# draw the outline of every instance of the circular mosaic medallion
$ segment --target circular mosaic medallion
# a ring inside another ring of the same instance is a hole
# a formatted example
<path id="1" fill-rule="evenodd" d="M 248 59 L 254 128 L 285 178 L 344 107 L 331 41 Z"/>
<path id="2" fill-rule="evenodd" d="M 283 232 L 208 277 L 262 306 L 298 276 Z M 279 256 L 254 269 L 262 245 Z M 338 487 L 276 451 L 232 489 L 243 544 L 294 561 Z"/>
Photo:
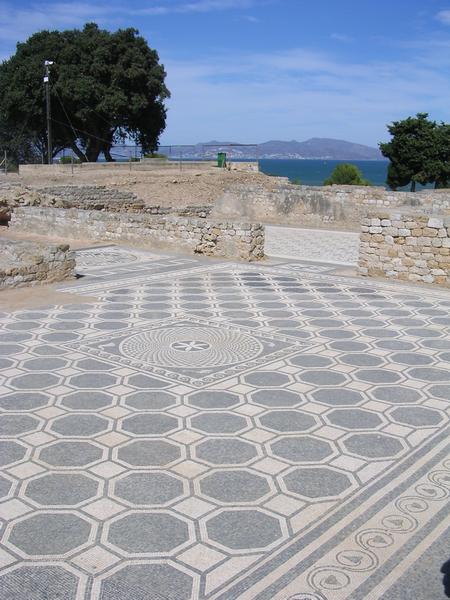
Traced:
<path id="1" fill-rule="evenodd" d="M 206 342 L 193 340 L 187 340 L 185 341 L 179 341 L 175 342 L 170 346 L 175 350 L 186 352 L 194 352 L 199 351 L 206 350 L 210 348 L 210 344 Z"/>
<path id="2" fill-rule="evenodd" d="M 258 340 L 247 334 L 231 330 L 223 330 L 205 327 L 184 326 L 180 327 L 164 328 L 139 333 L 131 336 L 120 343 L 120 351 L 122 355 L 158 366 L 188 368 L 205 368 L 229 365 L 244 362 L 255 358 L 262 352 L 263 346 Z"/>

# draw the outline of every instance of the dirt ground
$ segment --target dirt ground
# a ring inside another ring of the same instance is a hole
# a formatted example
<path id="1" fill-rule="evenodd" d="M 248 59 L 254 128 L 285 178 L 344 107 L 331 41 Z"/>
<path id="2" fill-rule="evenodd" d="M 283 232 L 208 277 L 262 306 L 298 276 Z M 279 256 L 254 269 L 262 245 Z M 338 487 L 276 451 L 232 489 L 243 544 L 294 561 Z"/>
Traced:
<path id="1" fill-rule="evenodd" d="M 189 168 L 154 169 L 147 171 L 137 170 L 133 171 L 131 162 L 131 169 L 128 173 L 125 169 L 83 169 L 74 170 L 74 174 L 56 172 L 50 176 L 36 173 L 24 175 L 9 174 L 6 178 L 2 177 L 2 181 L 17 182 L 37 189 L 48 186 L 61 185 L 106 185 L 133 192 L 148 205 L 175 206 L 201 205 L 210 204 L 223 194 L 226 189 L 236 183 L 249 184 L 262 184 L 270 190 L 278 179 L 261 173 L 219 169 L 215 167 L 197 169 Z"/>
<path id="2" fill-rule="evenodd" d="M 0 239 L 16 240 L 21 241 L 32 241 L 57 244 L 65 244 L 70 243 L 70 248 L 73 250 L 84 248 L 97 247 L 111 245 L 103 241 L 95 241 L 87 239 L 70 239 L 48 235 L 41 235 L 12 230 L 5 226 L 1 226 L 0 229 Z"/>

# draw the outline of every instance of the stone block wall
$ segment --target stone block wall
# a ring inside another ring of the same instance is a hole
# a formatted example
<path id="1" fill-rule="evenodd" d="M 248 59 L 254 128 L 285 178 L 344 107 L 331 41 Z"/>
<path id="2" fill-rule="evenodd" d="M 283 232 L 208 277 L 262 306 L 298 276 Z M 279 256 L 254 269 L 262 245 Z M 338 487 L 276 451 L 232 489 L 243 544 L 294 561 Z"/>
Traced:
<path id="1" fill-rule="evenodd" d="M 34 164 L 26 165 L 19 165 L 19 171 L 20 175 L 46 178 L 50 176 L 72 174 L 89 171 L 108 172 L 165 171 L 169 173 L 173 172 L 184 171 L 206 171 L 217 168 L 217 160 L 198 160 L 194 161 L 188 160 L 181 161 L 174 158 L 169 160 L 159 159 L 145 159 L 134 162 L 114 162 L 110 163 L 106 162 L 84 163 L 74 165 L 55 163 L 51 165 Z M 230 163 L 231 170 L 251 172 L 258 172 L 259 168 L 257 161 L 239 162 L 234 162 L 231 158 Z"/>
<path id="2" fill-rule="evenodd" d="M 59 245 L 55 244 L 47 245 L 41 243 L 4 240 L 0 240 L 0 289 L 28 286 L 59 281 L 73 277 L 75 266 L 75 257 L 68 245 Z"/>
<path id="3" fill-rule="evenodd" d="M 62 237 L 69 239 L 90 239 L 94 240 L 128 242 L 151 249 L 176 251 L 250 261 L 259 260 L 264 257 L 264 227 L 258 223 L 235 223 L 227 221 L 214 221 L 204 218 L 197 219 L 184 217 L 153 215 L 148 213 L 127 213 L 93 210 L 52 208 L 48 207 L 18 207 L 13 212 L 10 227 L 19 231 Z"/>
<path id="4" fill-rule="evenodd" d="M 147 205 L 132 192 L 119 189 L 115 186 L 93 185 L 58 185 L 35 188 L 31 188 L 18 183 L 0 183 L 0 223 L 9 221 L 11 212 L 17 206 L 50 206 L 58 208 L 76 208 L 88 210 L 105 210 L 111 212 L 147 212 L 153 215 L 167 215 L 200 218 L 206 218 L 211 213 L 212 205 L 191 205 L 176 207 L 156 205 Z"/>
<path id="5" fill-rule="evenodd" d="M 359 257 L 359 274 L 365 276 L 375 276 L 414 282 L 432 283 L 446 286 L 450 286 L 450 216 L 434 215 L 433 216 L 415 213 L 379 212 L 362 220 Z"/>
<path id="6" fill-rule="evenodd" d="M 137 197 L 133 192 L 119 189 L 113 186 L 91 185 L 58 185 L 39 188 L 33 191 L 38 193 L 41 198 L 41 204 L 46 205 L 53 205 L 62 208 L 82 208 L 88 210 L 107 210 L 113 212 L 134 212 L 141 211 L 144 207 L 144 202 Z"/>
<path id="7" fill-rule="evenodd" d="M 204 218 L 208 217 L 211 213 L 212 209 L 212 205 L 190 205 L 183 207 L 171 207 L 161 206 L 146 206 L 142 211 L 154 215 L 168 215 L 185 217 Z"/>
<path id="8" fill-rule="evenodd" d="M 272 185 L 259 185 L 237 184 L 231 187 L 216 201 L 212 213 L 213 218 L 240 219 L 267 223 L 353 231 L 359 231 L 361 220 L 372 209 L 409 209 L 420 206 L 424 211 L 445 210 L 450 208 L 450 190 L 427 190 L 415 193 L 389 191 L 382 187 L 362 186 L 299 186 L 291 184 L 285 178 L 274 178 Z"/>

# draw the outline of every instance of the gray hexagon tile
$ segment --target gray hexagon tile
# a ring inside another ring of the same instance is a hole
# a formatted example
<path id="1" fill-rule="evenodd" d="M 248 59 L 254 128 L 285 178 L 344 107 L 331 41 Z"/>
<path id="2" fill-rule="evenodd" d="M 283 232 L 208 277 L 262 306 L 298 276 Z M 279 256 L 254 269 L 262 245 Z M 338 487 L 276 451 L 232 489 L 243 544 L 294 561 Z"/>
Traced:
<path id="1" fill-rule="evenodd" d="M 423 536 L 440 537 L 438 514 L 449 494 L 450 467 L 445 450 L 450 407 L 449 293 L 421 289 L 420 299 L 411 288 L 335 275 L 328 266 L 297 263 L 242 265 L 156 255 L 112 246 L 78 252 L 85 278 L 59 287 L 79 296 L 79 302 L 0 313 L 0 515 L 4 526 L 0 534 L 0 588 L 10 600 L 146 600 L 150 597 L 181 600 L 235 600 L 245 598 L 284 600 L 354 600 L 348 582 L 358 581 L 362 597 L 389 598 L 391 549 L 400 562 L 414 559 L 418 572 L 430 566 L 419 558 Z M 331 558 L 322 568 L 322 558 L 335 550 L 337 568 Z M 407 550 L 414 534 L 418 540 L 412 553 Z M 345 548 L 339 544 L 353 535 Z"/>

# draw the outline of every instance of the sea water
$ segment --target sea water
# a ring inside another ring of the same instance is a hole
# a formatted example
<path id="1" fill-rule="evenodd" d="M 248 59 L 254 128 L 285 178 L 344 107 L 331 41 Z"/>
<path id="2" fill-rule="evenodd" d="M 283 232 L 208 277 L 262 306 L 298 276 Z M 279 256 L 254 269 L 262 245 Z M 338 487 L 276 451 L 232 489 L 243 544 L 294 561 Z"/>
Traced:
<path id="1" fill-rule="evenodd" d="M 372 185 L 379 186 L 386 186 L 386 182 L 388 165 L 388 161 L 378 160 L 365 161 L 361 160 L 326 160 L 298 159 L 261 159 L 259 162 L 259 168 L 261 172 L 275 176 L 286 177 L 295 182 L 299 180 L 302 185 L 310 185 L 319 186 L 323 185 L 324 180 L 328 178 L 338 164 L 345 163 L 350 163 L 356 165 L 362 173 L 364 178 L 368 180 Z"/>

